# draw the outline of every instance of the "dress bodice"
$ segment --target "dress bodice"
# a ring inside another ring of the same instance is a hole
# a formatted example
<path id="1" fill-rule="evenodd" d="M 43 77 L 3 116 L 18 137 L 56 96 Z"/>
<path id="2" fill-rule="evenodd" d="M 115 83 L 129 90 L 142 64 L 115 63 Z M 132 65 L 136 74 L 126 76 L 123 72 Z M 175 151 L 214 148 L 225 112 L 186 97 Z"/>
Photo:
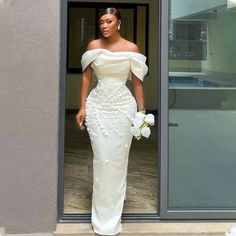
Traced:
<path id="1" fill-rule="evenodd" d="M 115 133 L 122 136 L 122 132 L 117 128 L 117 124 L 121 122 L 127 123 L 129 125 L 137 109 L 137 105 L 135 99 L 130 91 L 125 84 L 126 84 L 127 79 L 132 79 L 132 73 L 139 79 L 142 81 L 147 72 L 148 69 L 145 63 L 146 61 L 146 57 L 140 53 L 124 51 L 120 52 L 113 52 L 109 50 L 101 48 L 89 50 L 82 55 L 81 63 L 83 71 L 91 64 L 95 76 L 98 80 L 96 87 L 91 90 L 86 100 L 86 110 L 88 126 L 88 131 L 91 137 L 96 137 L 95 133 L 99 133 L 94 127 L 90 128 L 92 123 L 96 123 L 96 127 L 106 135 L 110 133 Z M 111 122 L 112 119 L 115 122 Z"/>
<path id="2" fill-rule="evenodd" d="M 81 63 L 83 72 L 90 63 L 92 67 L 95 75 L 98 80 L 118 81 L 124 84 L 127 80 L 132 78 L 131 71 L 138 79 L 142 80 L 147 73 L 148 69 L 145 63 L 146 62 L 146 58 L 143 54 L 135 52 L 127 51 L 113 52 L 107 49 L 101 48 L 89 50 L 82 55 Z"/>

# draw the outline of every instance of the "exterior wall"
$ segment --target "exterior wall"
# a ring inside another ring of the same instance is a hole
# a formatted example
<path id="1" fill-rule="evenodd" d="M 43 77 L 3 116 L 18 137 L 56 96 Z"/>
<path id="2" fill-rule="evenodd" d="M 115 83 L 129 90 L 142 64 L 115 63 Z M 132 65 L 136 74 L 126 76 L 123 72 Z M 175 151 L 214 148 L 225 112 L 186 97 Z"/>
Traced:
<path id="1" fill-rule="evenodd" d="M 24 233 L 51 232 L 55 230 L 57 218 L 57 173 L 58 151 L 59 87 L 60 38 L 60 1 L 56 0 L 0 0 L 0 42 L 1 56 L 0 60 L 1 90 L 0 96 L 1 114 L 0 131 L 1 129 L 0 152 L 0 226 L 5 227 L 7 233 Z"/>

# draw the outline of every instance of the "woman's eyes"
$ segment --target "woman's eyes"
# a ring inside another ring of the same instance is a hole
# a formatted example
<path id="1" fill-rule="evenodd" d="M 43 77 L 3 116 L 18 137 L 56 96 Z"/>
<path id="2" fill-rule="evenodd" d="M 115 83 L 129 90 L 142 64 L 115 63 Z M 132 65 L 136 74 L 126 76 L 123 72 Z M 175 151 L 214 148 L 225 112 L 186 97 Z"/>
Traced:
<path id="1" fill-rule="evenodd" d="M 110 24 L 112 23 L 112 20 L 107 20 L 109 21 L 101 21 L 100 24 L 101 25 L 105 23 Z"/>

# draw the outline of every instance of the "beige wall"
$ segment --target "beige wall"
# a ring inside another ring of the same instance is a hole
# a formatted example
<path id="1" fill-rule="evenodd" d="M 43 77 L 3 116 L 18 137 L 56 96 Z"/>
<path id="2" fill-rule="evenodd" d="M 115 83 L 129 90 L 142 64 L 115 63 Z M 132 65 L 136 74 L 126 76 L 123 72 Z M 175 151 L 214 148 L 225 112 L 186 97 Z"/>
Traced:
<path id="1" fill-rule="evenodd" d="M 58 146 L 59 90 L 60 30 L 60 0 L 1 0 L 0 9 L 0 47 L 1 53 L 0 62 L 1 94 L 0 92 L 1 116 L 0 128 L 1 132 L 0 149 L 0 226 L 5 227 L 7 233 L 22 233 L 51 232 L 55 229 L 57 217 L 57 178 Z"/>
<path id="2" fill-rule="evenodd" d="M 235 29 L 236 15 L 235 11 L 230 12 L 222 12 L 218 13 L 216 19 L 208 22 L 208 50 L 207 61 L 203 61 L 202 64 L 203 69 L 211 71 L 217 71 L 225 73 L 235 73 L 236 71 L 235 61 L 236 49 L 236 33 Z"/>
<path id="3" fill-rule="evenodd" d="M 149 73 L 146 77 L 144 81 L 144 85 L 146 105 L 147 109 L 151 109 L 156 110 L 158 105 L 157 96 L 158 98 L 158 82 L 157 78 L 158 74 L 158 0 L 143 0 L 142 3 L 150 3 L 149 14 Z M 66 80 L 66 109 L 78 109 L 79 103 L 79 94 L 80 88 L 81 74 L 68 74 Z M 141 2 L 137 0 L 128 0 L 130 1 L 122 0 L 115 0 L 112 2 L 137 3 Z M 127 83 L 129 87 L 132 87 L 129 81 Z M 100 2 L 108 2 L 107 0 L 99 1 Z M 94 2 L 93 0 L 89 0 L 88 2 Z"/>

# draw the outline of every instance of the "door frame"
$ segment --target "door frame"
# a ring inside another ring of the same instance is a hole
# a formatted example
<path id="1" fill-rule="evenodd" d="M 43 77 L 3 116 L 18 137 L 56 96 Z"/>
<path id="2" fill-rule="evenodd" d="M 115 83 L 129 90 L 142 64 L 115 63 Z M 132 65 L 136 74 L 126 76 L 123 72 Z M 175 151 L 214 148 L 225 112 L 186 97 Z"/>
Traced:
<path id="1" fill-rule="evenodd" d="M 64 213 L 64 147 L 65 139 L 64 141 L 65 130 L 64 132 L 65 124 L 65 91 L 66 69 L 67 47 L 67 20 L 68 4 L 69 0 L 61 0 L 60 19 L 61 19 L 60 26 L 61 31 L 60 40 L 60 81 L 59 88 L 60 86 L 59 107 L 59 130 L 58 141 L 59 145 L 58 154 L 58 194 L 57 203 L 58 213 L 57 218 L 58 222 L 86 223 L 91 221 L 91 214 L 84 214 Z M 158 206 L 157 213 L 141 213 L 143 214 L 135 213 L 126 213 L 122 214 L 122 218 L 123 222 L 148 222 L 155 221 L 160 219 L 160 196 L 158 202 Z M 159 34 L 158 41 L 158 47 L 160 51 L 161 46 L 160 42 L 161 28 L 161 7 L 163 0 L 159 0 L 158 9 L 159 17 L 159 21 L 157 25 Z M 160 148 L 158 154 L 158 173 L 160 177 Z M 157 67 L 160 71 L 161 52 L 158 56 L 158 63 Z M 158 86 L 158 99 L 160 102 L 160 86 Z M 156 180 L 159 182 L 159 189 L 157 190 L 160 195 L 160 191 L 161 193 L 160 181 Z M 159 71 L 158 76 L 158 83 L 159 83 L 161 75 Z M 158 128 L 158 137 L 161 138 L 160 132 L 161 132 Z M 157 145 L 160 147 L 160 144 Z"/>
<path id="2" fill-rule="evenodd" d="M 157 25 L 159 34 L 158 41 L 159 54 L 157 67 L 159 68 L 158 77 L 158 157 L 158 161 L 159 185 L 158 214 L 123 214 L 122 218 L 125 221 L 135 222 L 140 221 L 142 222 L 163 219 L 180 219 L 189 220 L 204 219 L 213 220 L 236 219 L 236 210 L 218 209 L 214 209 L 210 210 L 206 209 L 192 210 L 178 210 L 168 209 L 168 127 L 168 112 L 168 75 L 169 71 L 168 66 L 168 42 L 169 20 L 169 0 L 159 0 L 158 8 L 159 16 L 159 21 Z M 58 209 L 58 222 L 90 222 L 91 214 L 65 214 L 64 211 L 64 154 L 64 136 L 65 114 L 65 89 L 66 67 L 67 37 L 67 4 L 69 0 L 61 0 L 61 18 L 60 27 L 61 31 L 60 44 L 60 80 L 59 85 L 60 89 L 59 104 L 59 130 L 58 141 L 59 145 L 58 154 L 58 197 L 57 201 Z"/>
<path id="3" fill-rule="evenodd" d="M 158 121 L 159 129 L 158 136 L 159 134 L 158 141 L 158 149 L 159 153 L 158 154 L 160 162 L 159 164 L 160 168 L 159 170 L 160 172 L 160 218 L 166 218 L 166 214 L 168 211 L 167 207 L 168 203 L 167 200 L 168 194 L 167 190 L 168 182 L 167 174 L 168 166 L 168 110 L 168 47 L 169 15 L 169 0 L 160 0 L 160 15 L 159 19 L 160 23 L 159 40 L 159 52 L 160 57 L 159 68 L 159 79 L 160 77 L 159 86 L 159 117 Z"/>

